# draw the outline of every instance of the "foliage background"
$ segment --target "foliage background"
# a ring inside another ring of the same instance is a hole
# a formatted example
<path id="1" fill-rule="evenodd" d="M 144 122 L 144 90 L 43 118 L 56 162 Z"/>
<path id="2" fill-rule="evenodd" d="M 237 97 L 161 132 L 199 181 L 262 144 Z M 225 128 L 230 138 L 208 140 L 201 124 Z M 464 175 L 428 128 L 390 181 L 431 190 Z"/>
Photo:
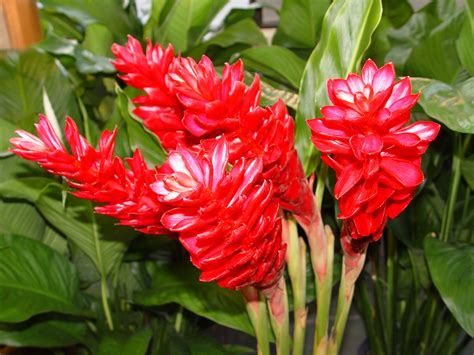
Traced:
<path id="1" fill-rule="evenodd" d="M 433 143 L 423 163 L 426 181 L 407 211 L 389 225 L 382 242 L 371 245 L 368 262 L 355 299 L 363 317 L 373 353 L 381 354 L 432 353 L 459 353 L 474 333 L 474 157 L 471 138 L 474 131 L 474 1 L 467 0 L 461 5 L 451 0 L 433 0 L 416 12 L 407 0 L 376 0 L 283 0 L 279 25 L 270 45 L 254 21 L 255 9 L 233 10 L 216 33 L 207 34 L 213 15 L 226 4 L 226 0 L 102 0 L 43 0 L 39 1 L 44 40 L 26 52 L 2 52 L 0 67 L 0 300 L 0 344 L 17 347 L 65 348 L 74 346 L 82 352 L 142 354 L 146 353 L 227 354 L 249 352 L 241 346 L 219 344 L 208 335 L 212 321 L 253 335 L 241 294 L 198 282 L 197 273 L 175 241 L 166 238 L 144 236 L 127 228 L 115 226 L 113 220 L 92 213 L 92 205 L 67 194 L 66 184 L 35 166 L 8 153 L 8 140 L 18 127 L 32 132 L 38 113 L 45 112 L 63 127 L 66 114 L 74 118 L 88 139 L 95 142 L 102 129 L 120 127 L 116 154 L 127 157 L 138 146 L 151 166 L 162 163 L 166 156 L 158 141 L 137 121 L 129 98 L 137 94 L 130 88 L 124 88 L 110 63 L 112 42 L 125 43 L 127 34 L 163 44 L 171 43 L 182 53 L 199 59 L 205 52 L 217 65 L 243 58 L 249 76 L 257 71 L 262 77 L 264 105 L 283 97 L 296 120 L 296 144 L 308 174 L 315 171 L 321 179 L 327 174 L 311 144 L 305 119 L 318 116 L 320 107 L 328 103 L 325 82 L 330 77 L 342 77 L 359 69 L 361 60 L 371 56 L 379 65 L 392 60 L 399 76 L 411 75 L 416 90 L 424 90 L 412 120 L 436 120 L 444 124 L 439 138 Z M 328 172 L 322 209 L 325 222 L 337 230 L 336 209 L 331 193 L 335 178 Z M 314 300 L 313 276 L 308 272 L 308 303 Z M 107 307 L 113 322 L 113 332 L 106 322 Z M 341 260 L 335 257 L 336 270 Z"/>

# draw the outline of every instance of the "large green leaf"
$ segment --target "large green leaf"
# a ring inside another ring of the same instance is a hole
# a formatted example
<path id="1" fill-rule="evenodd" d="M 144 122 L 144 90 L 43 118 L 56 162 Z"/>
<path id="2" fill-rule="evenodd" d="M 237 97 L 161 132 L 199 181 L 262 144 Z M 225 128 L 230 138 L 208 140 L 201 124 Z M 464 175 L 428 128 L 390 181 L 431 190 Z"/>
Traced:
<path id="1" fill-rule="evenodd" d="M 18 324 L 0 324 L 0 344 L 15 347 L 55 348 L 64 347 L 68 347 L 80 344 L 90 347 L 95 341 L 90 332 L 87 326 L 83 321 L 73 320 L 52 319 L 43 321 L 41 320 L 30 321 Z"/>
<path id="2" fill-rule="evenodd" d="M 275 46 L 261 46 L 259 47 L 250 48 L 241 52 L 241 55 L 244 61 L 246 69 L 249 69 L 259 71 L 278 81 L 284 81 L 292 87 L 298 89 L 305 65 L 304 61 L 291 51 L 283 47 Z"/>
<path id="3" fill-rule="evenodd" d="M 6 123 L 1 124 L 2 131 L 0 147 L 4 150 L 8 143 L 6 139 L 13 136 L 14 127 L 31 130 L 38 114 L 44 112 L 43 103 L 43 87 L 52 99 L 52 106 L 58 118 L 63 122 L 66 115 L 76 116 L 78 111 L 72 86 L 53 58 L 46 54 L 42 54 L 35 51 L 30 51 L 22 53 L 10 53 L 0 61 L 0 103 L 0 120 L 12 123 L 6 127 Z"/>
<path id="4" fill-rule="evenodd" d="M 93 262 L 99 272 L 105 277 L 118 265 L 125 251 L 127 243 L 130 239 L 127 235 L 132 234 L 130 229 L 126 228 L 113 226 L 113 220 L 94 215 L 92 205 L 87 201 L 83 201 L 72 197 L 68 197 L 67 207 L 64 207 L 61 198 L 62 187 L 49 179 L 41 178 L 19 178 L 21 179 L 10 180 L 0 183 L 0 196 L 24 199 L 34 204 L 46 220 L 82 250 Z"/>
<path id="5" fill-rule="evenodd" d="M 428 115 L 444 124 L 452 130 L 463 133 L 474 133 L 474 78 L 471 78 L 456 86 L 452 86 L 442 82 L 430 79 L 422 78 L 412 78 L 412 85 L 415 91 L 422 91 L 419 103 Z"/>
<path id="6" fill-rule="evenodd" d="M 245 303 L 242 296 L 239 292 L 221 288 L 214 283 L 205 283 L 199 281 L 198 271 L 188 263 L 183 263 L 179 265 L 161 265 L 157 267 L 156 275 L 153 281 L 152 288 L 148 291 L 136 294 L 134 301 L 139 304 L 150 306 L 164 305 L 170 303 L 177 303 L 181 305 L 192 312 L 226 326 L 243 331 L 249 334 L 255 334 L 246 311 Z"/>
<path id="7" fill-rule="evenodd" d="M 331 5 L 323 20 L 321 39 L 307 62 L 301 83 L 299 101 L 296 119 L 296 143 L 299 155 L 304 165 L 306 173 L 312 172 L 311 160 L 316 155 L 314 146 L 310 142 L 310 131 L 306 124 L 306 120 L 313 118 L 319 114 L 319 108 L 329 103 L 326 91 L 326 81 L 330 78 L 346 77 L 349 73 L 357 70 L 363 54 L 370 44 L 371 36 L 381 19 L 382 9 L 380 0 L 336 0 Z"/>
<path id="8" fill-rule="evenodd" d="M 185 51 L 199 41 L 205 33 L 211 21 L 215 15 L 227 2 L 227 0 L 176 0 L 163 23 L 156 32 L 157 36 L 157 41 L 164 45 L 170 43 L 179 51 Z"/>
<path id="9" fill-rule="evenodd" d="M 138 33 L 139 23 L 135 17 L 129 15 L 122 5 L 122 1 L 116 0 L 39 0 L 45 10 L 65 15 L 85 27 L 90 24 L 97 23 L 101 24 L 107 27 L 111 32 L 115 36 L 116 40 L 126 41 L 126 34 L 136 35 Z"/>
<path id="10" fill-rule="evenodd" d="M 468 70 L 471 75 L 474 75 L 474 52 L 472 49 L 472 43 L 474 43 L 474 0 L 465 0 L 466 8 L 466 15 L 465 22 L 461 31 L 461 33 L 456 44 L 459 57 L 460 60 L 465 69 Z"/>
<path id="11" fill-rule="evenodd" d="M 432 14 L 427 11 L 424 11 L 413 14 L 402 27 L 388 31 L 388 37 L 391 43 L 391 48 L 385 58 L 385 62 L 392 61 L 398 70 L 403 70 L 406 62 L 411 54 L 414 48 L 425 38 L 430 34 L 431 30 L 439 24 L 439 20 Z"/>
<path id="12" fill-rule="evenodd" d="M 0 199 L 0 215 L 2 216 L 0 219 L 0 233 L 5 234 L 13 234 L 25 236 L 37 240 L 41 240 L 44 234 L 46 227 L 46 223 L 33 205 L 24 202 L 12 201 L 7 202 Z M 28 224 L 24 222 L 28 220 Z"/>
<path id="13" fill-rule="evenodd" d="M 273 44 L 293 48 L 312 48 L 316 45 L 319 35 L 324 14 L 330 4 L 330 0 L 284 0 L 280 12 L 280 18 L 278 27 L 273 39 Z"/>
<path id="14" fill-rule="evenodd" d="M 130 148 L 133 150 L 139 148 L 147 163 L 154 165 L 161 165 L 166 159 L 167 155 L 159 142 L 158 138 L 152 133 L 146 130 L 140 119 L 133 114 L 134 106 L 124 92 L 118 87 L 116 88 L 117 95 L 117 101 L 120 112 L 126 124 Z"/>
<path id="15" fill-rule="evenodd" d="M 84 310 L 84 301 L 79 289 L 79 280 L 76 271 L 67 259 L 48 247 L 37 241 L 24 237 L 9 235 L 0 235 L 0 297 L 2 304 L 0 311 L 0 322 L 19 322 L 24 321 L 37 314 L 49 312 L 56 312 L 77 315 L 84 315 L 89 313 Z"/>
<path id="16" fill-rule="evenodd" d="M 450 83 L 454 81 L 460 70 L 460 64 L 456 49 L 456 42 L 463 23 L 464 13 L 460 13 L 451 17 L 433 29 L 430 34 L 419 43 L 412 51 L 405 65 L 405 73 L 414 76 L 428 77 Z"/>
<path id="17" fill-rule="evenodd" d="M 223 48 L 231 47 L 231 46 L 239 44 L 253 46 L 266 45 L 267 41 L 262 32 L 253 20 L 249 18 L 245 18 L 230 25 L 214 36 L 204 42 L 189 53 L 192 57 L 198 58 L 205 53 L 208 47 L 215 46 Z"/>
<path id="18" fill-rule="evenodd" d="M 100 355 L 116 354 L 139 355 L 147 354 L 147 351 L 152 335 L 151 329 L 142 329 L 133 334 L 127 333 L 116 333 L 108 334 L 102 337 L 98 349 L 97 354 Z"/>
<path id="19" fill-rule="evenodd" d="M 474 245 L 470 244 L 452 243 L 445 242 L 432 238 L 427 238 L 424 243 L 425 249 L 425 254 L 433 281 L 441 296 L 444 302 L 459 323 L 469 335 L 474 337 Z"/>

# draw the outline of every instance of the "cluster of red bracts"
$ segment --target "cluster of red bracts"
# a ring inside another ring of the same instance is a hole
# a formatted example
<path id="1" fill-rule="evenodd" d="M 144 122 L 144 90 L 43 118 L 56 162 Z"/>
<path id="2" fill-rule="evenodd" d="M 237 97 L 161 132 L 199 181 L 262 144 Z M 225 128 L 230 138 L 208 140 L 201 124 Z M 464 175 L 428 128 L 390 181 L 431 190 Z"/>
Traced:
<path id="1" fill-rule="evenodd" d="M 125 73 L 121 78 L 128 84 L 143 90 L 146 94 L 132 100 L 140 106 L 134 111 L 149 129 L 156 134 L 169 154 L 165 164 L 155 169 L 148 169 L 139 150 L 125 162 L 113 155 L 116 132 L 105 131 L 101 137 L 97 151 L 78 132 L 76 125 L 69 117 L 66 122 L 66 137 L 72 155 L 64 147 L 46 118 L 42 116 L 36 126 L 39 138 L 23 131 L 18 131 L 20 138 L 12 138 L 13 152 L 26 159 L 36 161 L 49 172 L 65 177 L 70 185 L 77 190 L 73 194 L 102 204 L 95 211 L 119 219 L 121 224 L 130 226 L 147 234 L 177 234 L 183 246 L 189 251 L 193 264 L 201 270 L 201 281 L 215 281 L 222 287 L 239 289 L 249 285 L 261 288 L 268 288 L 277 282 L 283 270 L 286 248 L 281 238 L 280 207 L 293 212 L 308 223 L 313 210 L 312 194 L 294 147 L 294 126 L 283 102 L 279 101 L 271 107 L 260 108 L 260 83 L 257 76 L 249 88 L 244 83 L 243 65 L 240 61 L 232 65 L 226 64 L 220 79 L 210 60 L 204 56 L 198 64 L 191 58 L 175 57 L 171 46 L 166 49 L 149 43 L 145 55 L 138 41 L 130 37 L 125 48 L 115 44 L 112 49 L 117 58 L 114 64 L 118 70 Z"/>
<path id="2" fill-rule="evenodd" d="M 345 79 L 328 80 L 328 95 L 334 106 L 326 106 L 321 109 L 323 117 L 308 121 L 312 134 L 312 142 L 322 153 L 322 160 L 336 172 L 337 180 L 334 191 L 341 212 L 338 218 L 345 219 L 351 238 L 358 239 L 378 240 L 381 236 L 388 218 L 394 218 L 404 210 L 413 198 L 416 189 L 424 179 L 421 167 L 421 156 L 426 151 L 428 144 L 436 138 L 440 128 L 437 123 L 420 121 L 404 127 L 409 122 L 411 109 L 416 103 L 420 94 L 411 94 L 410 78 L 404 78 L 396 82 L 393 64 L 388 64 L 378 69 L 374 62 L 368 60 L 363 67 L 361 76 L 352 73 Z"/>
<path id="3" fill-rule="evenodd" d="M 198 64 L 191 58 L 176 57 L 172 48 L 148 44 L 145 53 L 138 41 L 130 37 L 126 46 L 113 45 L 115 67 L 124 74 L 120 77 L 129 85 L 142 90 L 145 94 L 132 100 L 138 106 L 134 112 L 149 130 L 156 134 L 169 154 L 166 163 L 154 169 L 148 168 L 139 150 L 126 160 L 114 156 L 115 132 L 104 131 L 100 139 L 98 149 L 94 149 L 79 133 L 74 121 L 67 119 L 65 133 L 71 154 L 63 145 L 47 119 L 42 115 L 37 126 L 38 137 L 24 131 L 17 131 L 19 137 L 11 139 L 14 153 L 26 159 L 36 161 L 49 172 L 65 177 L 70 186 L 76 189 L 73 195 L 101 203 L 96 212 L 119 219 L 121 224 L 130 226 L 146 234 L 165 234 L 178 236 L 181 243 L 190 253 L 192 263 L 201 270 L 201 281 L 215 281 L 222 287 L 238 289 L 248 286 L 266 288 L 275 285 L 283 270 L 286 248 L 281 235 L 280 209 L 295 213 L 301 223 L 308 227 L 314 212 L 313 196 L 294 147 L 294 124 L 283 102 L 279 101 L 271 107 L 260 107 L 260 83 L 258 75 L 249 87 L 245 86 L 242 61 L 224 67 L 220 78 L 211 61 L 205 55 Z M 321 108 L 323 118 L 308 121 L 313 132 L 312 141 L 323 154 L 323 160 L 336 171 L 337 179 L 334 193 L 341 211 L 339 217 L 346 220 L 344 227 L 353 239 L 379 240 L 388 218 L 394 218 L 408 205 L 423 177 L 420 166 L 421 156 L 439 131 L 439 125 L 431 122 L 420 122 L 404 127 L 419 96 L 411 93 L 410 80 L 406 78 L 394 83 L 395 74 L 391 63 L 379 69 L 369 59 L 362 71 L 362 77 L 351 73 L 346 80 L 338 79 L 328 81 L 329 96 L 334 105 Z"/>
<path id="4" fill-rule="evenodd" d="M 165 49 L 158 44 L 153 46 L 149 41 L 145 53 L 137 40 L 129 36 L 129 42 L 124 47 L 116 44 L 111 48 L 117 59 L 113 63 L 118 71 L 126 74 L 120 76 L 127 84 L 144 91 L 145 95 L 134 98 L 133 102 L 138 105 L 134 113 L 143 120 L 144 125 L 158 136 L 163 147 L 168 151 L 176 149 L 178 145 L 187 147 L 212 145 L 215 138 L 223 135 L 229 143 L 229 163 L 233 164 L 242 157 L 247 158 L 261 157 L 263 165 L 260 183 L 264 180 L 271 180 L 275 189 L 274 196 L 283 208 L 294 213 L 309 224 L 313 208 L 313 199 L 294 145 L 294 121 L 287 111 L 285 104 L 280 100 L 271 107 L 260 107 L 261 88 L 258 75 L 249 87 L 245 86 L 243 65 L 240 60 L 231 65 L 225 64 L 220 79 L 209 57 L 204 56 L 197 64 L 192 58 L 175 57 L 171 44 Z"/>

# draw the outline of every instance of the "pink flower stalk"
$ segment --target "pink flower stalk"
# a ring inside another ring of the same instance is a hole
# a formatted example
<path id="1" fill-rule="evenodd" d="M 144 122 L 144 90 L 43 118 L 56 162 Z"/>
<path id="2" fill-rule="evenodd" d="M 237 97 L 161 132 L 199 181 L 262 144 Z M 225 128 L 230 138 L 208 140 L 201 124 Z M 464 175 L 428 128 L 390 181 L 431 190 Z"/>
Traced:
<path id="1" fill-rule="evenodd" d="M 272 107 L 264 108 L 260 107 L 260 81 L 257 75 L 248 89 L 244 82 L 243 63 L 239 61 L 231 65 L 225 64 L 220 79 L 209 57 L 204 56 L 197 64 L 192 58 L 172 57 L 172 49 L 163 49 L 158 45 L 152 46 L 149 42 L 145 54 L 138 41 L 129 36 L 129 42 L 123 47 L 115 44 L 112 49 L 117 58 L 114 63 L 118 71 L 126 73 L 120 77 L 128 84 L 145 91 L 146 95 L 135 98 L 134 102 L 140 105 L 134 112 L 143 119 L 145 125 L 157 135 L 166 149 L 175 149 L 178 143 L 189 147 L 198 143 L 206 145 L 206 140 L 212 140 L 222 135 L 230 142 L 229 163 L 234 164 L 242 157 L 250 158 L 261 157 L 263 162 L 262 178 L 272 181 L 275 188 L 275 197 L 283 208 L 293 212 L 309 223 L 313 208 L 312 195 L 294 147 L 294 128 L 293 119 L 288 115 L 285 105 L 280 101 Z"/>
<path id="2" fill-rule="evenodd" d="M 215 281 L 222 287 L 237 289 L 247 286 L 266 288 L 273 286 L 278 280 L 283 270 L 286 246 L 281 239 L 281 226 L 278 217 L 278 204 L 273 198 L 273 187 L 270 181 L 262 180 L 262 158 L 239 159 L 228 173 L 229 155 L 229 145 L 223 137 L 208 144 L 208 148 L 190 150 L 180 146 L 169 154 L 167 162 L 157 169 L 148 169 L 139 151 L 126 161 L 130 168 L 126 169 L 122 160 L 113 154 L 116 132 L 103 131 L 97 151 L 79 133 L 73 120 L 67 117 L 65 133 L 72 155 L 65 149 L 46 117 L 40 115 L 40 121 L 36 126 L 38 137 L 21 130 L 17 131 L 18 137 L 11 139 L 14 153 L 25 159 L 36 161 L 48 172 L 65 177 L 69 185 L 77 190 L 73 194 L 78 197 L 102 203 L 95 211 L 120 219 L 120 224 L 130 226 L 144 233 L 179 235 L 179 240 L 190 253 L 193 264 L 202 271 L 200 280 L 205 281 Z"/>
<path id="3" fill-rule="evenodd" d="M 422 154 L 426 151 L 428 144 L 436 138 L 440 128 L 437 123 L 421 121 L 405 126 L 409 121 L 411 109 L 416 103 L 420 94 L 411 94 L 410 78 L 404 78 L 396 82 L 394 69 L 391 63 L 378 69 L 374 62 L 369 59 L 362 68 L 362 75 L 351 74 L 345 79 L 328 80 L 328 95 L 334 106 L 326 106 L 321 109 L 323 117 L 307 121 L 312 133 L 312 142 L 321 151 L 323 161 L 335 170 L 337 178 L 334 194 L 339 203 L 341 213 L 338 217 L 346 220 L 349 231 L 352 238 L 369 238 L 374 241 L 380 238 L 388 218 L 394 218 L 404 210 L 412 199 L 416 189 L 422 182 L 424 178 L 420 165 Z"/>

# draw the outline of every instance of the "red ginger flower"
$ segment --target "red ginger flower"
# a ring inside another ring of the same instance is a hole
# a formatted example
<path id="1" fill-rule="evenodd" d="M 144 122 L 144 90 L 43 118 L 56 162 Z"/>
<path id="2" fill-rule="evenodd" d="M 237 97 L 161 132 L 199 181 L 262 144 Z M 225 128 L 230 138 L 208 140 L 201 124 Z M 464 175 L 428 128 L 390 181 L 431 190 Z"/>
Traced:
<path id="1" fill-rule="evenodd" d="M 144 120 L 144 124 L 158 136 L 166 149 L 175 149 L 179 143 L 188 147 L 199 143 L 199 139 L 211 139 L 224 135 L 230 144 L 230 163 L 234 164 L 242 157 L 250 158 L 261 157 L 263 161 L 263 179 L 272 180 L 275 191 L 275 197 L 280 203 L 282 207 L 295 213 L 308 223 L 313 209 L 312 195 L 294 146 L 294 128 L 293 119 L 288 114 L 285 106 L 281 100 L 269 109 L 259 107 L 261 90 L 258 75 L 248 89 L 244 83 L 243 63 L 239 61 L 232 65 L 225 64 L 220 80 L 210 59 L 204 56 L 198 64 L 191 58 L 171 58 L 172 49 L 165 50 L 158 45 L 152 46 L 148 43 L 145 55 L 138 41 L 129 36 L 129 41 L 125 47 L 115 44 L 112 49 L 118 59 L 114 63 L 118 70 L 127 73 L 121 77 L 129 84 L 145 91 L 148 95 L 134 99 L 135 103 L 142 104 L 134 112 Z M 172 104 L 167 104 L 162 96 L 175 98 Z"/>
<path id="2" fill-rule="evenodd" d="M 328 95 L 334 106 L 326 106 L 321 109 L 322 118 L 309 120 L 308 124 L 312 131 L 312 142 L 321 151 L 323 161 L 335 170 L 337 178 L 334 194 L 339 203 L 341 213 L 338 217 L 346 220 L 352 238 L 360 238 L 369 237 L 373 240 L 378 240 L 381 236 L 388 218 L 394 218 L 402 212 L 413 198 L 416 189 L 424 179 L 421 167 L 421 157 L 428 145 L 438 134 L 440 126 L 432 122 L 419 122 L 403 127 L 409 121 L 411 109 L 416 103 L 420 94 L 412 94 L 410 79 L 404 78 L 396 82 L 394 69 L 391 63 L 378 69 L 372 60 L 368 60 L 363 67 L 361 76 L 352 73 L 345 79 L 328 80 Z"/>
<path id="3" fill-rule="evenodd" d="M 280 222 L 278 218 L 278 205 L 273 198 L 272 183 L 268 181 L 258 184 L 262 170 L 261 158 L 239 160 L 228 174 L 228 143 L 222 138 L 214 142 L 210 149 L 193 152 L 181 146 L 171 152 L 166 163 L 156 170 L 148 169 L 138 149 L 132 159 L 126 159 L 130 169 L 126 169 L 122 160 L 113 155 L 116 132 L 103 131 L 97 151 L 79 133 L 74 121 L 67 117 L 65 132 L 72 154 L 65 149 L 49 122 L 43 115 L 40 120 L 36 127 L 39 138 L 21 130 L 16 132 L 20 137 L 10 139 L 14 147 L 13 152 L 25 159 L 36 161 L 48 172 L 65 177 L 69 185 L 78 190 L 72 193 L 78 197 L 105 204 L 96 208 L 96 212 L 118 218 L 121 224 L 130 226 L 147 234 L 179 234 L 180 241 L 190 253 L 192 262 L 202 271 L 201 281 L 215 281 L 222 287 L 237 289 L 250 285 L 261 288 L 273 286 L 280 276 L 283 269 L 286 245 L 282 244 Z"/>
<path id="4" fill-rule="evenodd" d="M 130 168 L 126 169 L 124 162 L 113 154 L 115 142 L 116 132 L 104 131 L 100 137 L 98 150 L 94 149 L 79 133 L 76 125 L 72 119 L 68 117 L 66 121 L 65 135 L 72 154 L 65 149 L 46 117 L 40 114 L 39 123 L 35 125 L 39 138 L 27 132 L 21 130 L 15 131 L 20 137 L 9 140 L 15 148 L 11 151 L 25 159 L 36 161 L 43 168 L 53 174 L 65 177 L 69 185 L 78 191 L 72 192 L 74 196 L 105 204 L 95 209 L 99 213 L 108 215 L 120 220 L 120 224 L 130 226 L 144 233 L 151 234 L 165 234 L 170 232 L 161 225 L 161 216 L 166 209 L 149 187 L 156 179 L 156 171 L 148 169 L 139 150 L 135 152 L 133 158 L 125 159 Z"/>
<path id="5" fill-rule="evenodd" d="M 240 159 L 227 174 L 226 170 L 229 160 L 229 148 L 225 138 L 219 138 L 211 149 L 195 153 L 180 147 L 170 154 L 167 162 L 170 173 L 158 175 L 158 181 L 151 186 L 163 203 L 172 203 L 175 207 L 167 211 L 162 218 L 162 222 L 169 230 L 179 233 L 179 238 L 184 247 L 189 251 L 193 264 L 201 270 L 200 281 L 216 281 L 220 286 L 233 289 L 239 289 L 251 285 L 263 288 L 273 286 L 280 276 L 283 269 L 286 247 L 281 238 L 281 223 L 278 217 L 278 203 L 274 201 L 272 183 L 265 180 L 261 185 L 257 185 L 262 169 L 262 160 L 258 158 L 248 160 Z"/>

